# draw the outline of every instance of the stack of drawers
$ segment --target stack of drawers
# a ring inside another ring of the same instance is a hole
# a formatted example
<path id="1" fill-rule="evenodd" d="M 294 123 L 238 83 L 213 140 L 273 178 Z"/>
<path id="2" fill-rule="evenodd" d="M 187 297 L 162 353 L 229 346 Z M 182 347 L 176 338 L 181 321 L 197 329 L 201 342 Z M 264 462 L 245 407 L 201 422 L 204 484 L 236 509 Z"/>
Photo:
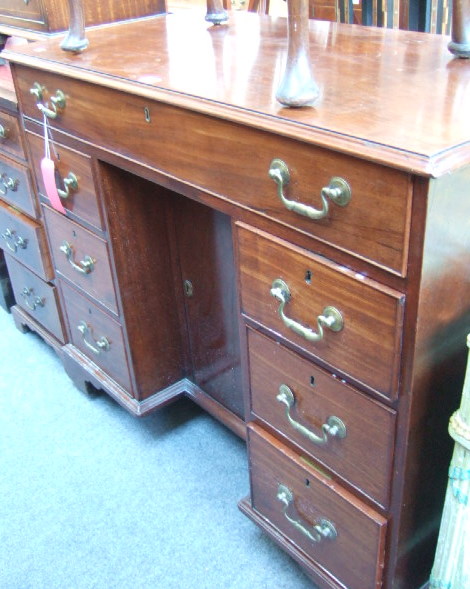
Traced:
<path id="1" fill-rule="evenodd" d="M 340 585 L 353 589 L 373 588 L 382 586 L 393 467 L 396 418 L 395 404 L 398 394 L 405 293 L 368 278 L 367 274 L 335 263 L 341 247 L 360 260 L 366 240 L 379 231 L 381 225 L 368 208 L 374 180 L 379 184 L 390 171 L 370 168 L 367 175 L 356 174 L 365 163 L 331 155 L 319 165 L 306 165 L 298 154 L 290 157 L 294 177 L 305 177 L 305 184 L 314 187 L 323 179 L 325 187 L 330 177 L 341 173 L 343 185 L 350 191 L 351 202 L 342 207 L 329 202 L 329 212 L 315 213 L 315 188 L 304 194 L 299 181 L 292 190 L 274 172 L 280 160 L 273 160 L 270 171 L 273 193 L 280 190 L 284 204 L 308 202 L 310 217 L 286 210 L 280 198 L 271 210 L 272 219 L 290 224 L 282 239 L 243 223 L 236 224 L 240 267 L 241 307 L 246 326 L 248 362 L 250 425 L 248 435 L 252 496 L 240 506 L 327 587 Z M 408 242 L 406 214 L 401 216 L 401 224 L 386 239 L 378 240 L 376 251 L 369 251 L 372 264 L 385 267 L 396 276 L 404 269 Z M 328 259 L 299 246 L 299 227 L 304 231 L 310 223 L 310 233 L 319 235 L 333 246 Z M 410 176 L 397 173 L 394 184 L 389 187 L 390 200 L 403 212 L 407 210 L 410 196 Z M 328 191 L 318 185 L 318 204 Z M 362 216 L 362 226 L 352 222 L 355 215 Z"/>
<path id="2" fill-rule="evenodd" d="M 63 311 L 68 343 L 62 349 L 64 367 L 79 387 L 87 391 L 103 389 L 134 414 L 140 415 L 178 394 L 182 385 L 177 384 L 180 379 L 179 354 L 174 355 L 171 346 L 166 347 L 170 365 L 166 364 L 161 339 L 167 338 L 165 331 L 156 336 L 148 326 L 147 312 L 142 310 L 143 301 L 154 309 L 166 304 L 168 308 L 161 312 L 170 321 L 174 320 L 173 298 L 159 296 L 159 300 L 153 307 L 150 289 L 145 289 L 145 279 L 140 272 L 134 277 L 138 259 L 150 272 L 155 264 L 155 275 L 161 274 L 160 283 L 167 278 L 169 260 L 164 250 L 159 255 L 147 248 L 148 263 L 136 253 L 139 247 L 131 223 L 123 227 L 120 213 L 110 214 L 104 202 L 110 198 L 118 208 L 119 194 L 126 196 L 135 190 L 135 199 L 146 199 L 146 195 L 131 176 L 111 180 L 107 178 L 106 168 L 86 152 L 88 146 L 54 128 L 50 129 L 51 148 L 56 162 L 56 183 L 65 212 L 55 209 L 47 196 L 41 172 L 41 162 L 44 152 L 42 126 L 33 121 L 26 121 L 25 135 L 31 158 L 31 167 L 35 176 Z M 165 215 L 158 207 L 151 216 L 144 210 L 136 211 L 134 221 L 140 218 L 149 226 L 142 230 L 142 239 L 160 223 L 164 234 Z M 153 357 L 139 351 L 139 345 L 152 351 Z M 147 344 L 148 338 L 161 338 L 157 343 Z M 60 128 L 60 117 L 51 124 Z M 158 398 L 148 399 L 158 390 Z M 34 106 L 34 97 L 29 99 Z"/>
<path id="3" fill-rule="evenodd" d="M 17 305 L 11 309 L 17 324 L 21 329 L 29 328 L 41 334 L 56 350 L 60 349 L 65 340 L 57 293 L 54 283 L 54 275 L 38 203 L 32 186 L 26 153 L 25 153 L 19 121 L 13 111 L 0 113 L 0 121 L 2 137 L 0 144 L 1 155 L 0 166 L 0 246 L 3 250 Z"/>

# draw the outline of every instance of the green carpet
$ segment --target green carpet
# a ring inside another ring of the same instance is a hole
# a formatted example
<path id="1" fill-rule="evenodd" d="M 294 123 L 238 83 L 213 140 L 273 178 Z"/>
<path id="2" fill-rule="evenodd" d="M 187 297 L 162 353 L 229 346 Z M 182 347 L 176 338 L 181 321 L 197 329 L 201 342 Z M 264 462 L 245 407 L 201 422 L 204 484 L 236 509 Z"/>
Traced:
<path id="1" fill-rule="evenodd" d="M 245 444 L 233 434 L 189 401 L 184 400 L 142 419 L 134 418 L 106 395 L 90 397 L 77 390 L 65 373 L 56 354 L 34 333 L 22 334 L 15 328 L 11 316 L 0 310 L 0 589 L 179 589 L 183 588 L 210 589 L 313 589 L 312 584 L 297 565 L 237 509 L 237 501 L 248 494 L 249 485 Z"/>

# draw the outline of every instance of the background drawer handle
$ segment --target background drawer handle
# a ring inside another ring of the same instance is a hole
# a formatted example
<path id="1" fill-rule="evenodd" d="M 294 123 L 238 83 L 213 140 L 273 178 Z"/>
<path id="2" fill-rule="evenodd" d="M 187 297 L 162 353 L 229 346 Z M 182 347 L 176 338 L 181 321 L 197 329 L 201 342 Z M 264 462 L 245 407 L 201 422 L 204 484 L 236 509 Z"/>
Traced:
<path id="1" fill-rule="evenodd" d="M 94 269 L 94 265 L 95 261 L 90 256 L 86 255 L 83 260 L 77 263 L 73 260 L 73 249 L 71 245 L 65 240 L 60 247 L 60 251 L 64 253 L 71 266 L 78 272 L 83 274 L 87 274 L 91 273 Z"/>
<path id="2" fill-rule="evenodd" d="M 110 347 L 110 342 L 104 335 L 97 340 L 93 340 L 89 326 L 85 321 L 80 321 L 77 327 L 78 331 L 82 334 L 83 340 L 85 344 L 94 354 L 99 355 L 103 352 L 109 351 Z M 93 344 L 86 340 L 88 336 L 94 341 Z"/>
<path id="3" fill-rule="evenodd" d="M 8 176 L 4 172 L 0 177 L 0 195 L 5 196 L 9 190 L 13 192 L 17 191 L 19 183 L 19 180 Z"/>
<path id="4" fill-rule="evenodd" d="M 335 526 L 328 519 L 319 519 L 318 522 L 312 525 L 302 523 L 298 515 L 295 518 L 290 516 L 287 512 L 290 507 L 295 510 L 293 493 L 289 488 L 282 484 L 278 485 L 277 499 L 284 504 L 283 513 L 285 517 L 292 525 L 296 529 L 309 538 L 313 543 L 318 543 L 325 539 L 334 540 L 337 536 L 337 532 Z"/>
<path id="5" fill-rule="evenodd" d="M 36 81 L 30 91 L 30 93 L 35 97 L 38 109 L 46 116 L 51 119 L 55 119 L 60 114 L 58 113 L 66 107 L 66 101 L 65 94 L 61 90 L 57 90 L 55 95 L 50 97 L 51 109 L 42 102 L 45 89 L 46 88 L 42 86 Z"/>
<path id="6" fill-rule="evenodd" d="M 2 124 L 0 124 L 0 139 L 5 139 L 8 137 L 9 133 L 9 129 Z"/>
<path id="7" fill-rule="evenodd" d="M 58 193 L 61 198 L 65 199 L 69 197 L 71 191 L 78 191 L 78 180 L 76 176 L 73 172 L 69 172 L 68 176 L 62 180 L 64 189 L 57 188 Z"/>
<path id="8" fill-rule="evenodd" d="M 288 286 L 283 280 L 278 278 L 273 281 L 270 292 L 270 294 L 280 301 L 278 312 L 284 324 L 296 333 L 304 338 L 308 341 L 314 342 L 322 340 L 324 336 L 324 327 L 336 332 L 340 331 L 343 327 L 344 323 L 341 313 L 334 307 L 328 306 L 323 309 L 323 313 L 317 316 L 317 322 L 318 330 L 317 332 L 291 319 L 285 315 L 284 310 L 285 305 L 287 304 L 291 297 L 290 291 Z"/>
<path id="9" fill-rule="evenodd" d="M 26 249 L 27 247 L 28 240 L 16 234 L 16 231 L 11 229 L 7 228 L 2 235 L 3 240 L 4 239 L 9 250 L 16 254 L 18 248 Z"/>
<path id="10" fill-rule="evenodd" d="M 321 193 L 322 209 L 316 209 L 312 206 L 297 202 L 286 198 L 283 191 L 290 181 L 290 175 L 289 170 L 285 162 L 279 159 L 273 159 L 269 169 L 269 176 L 277 183 L 278 195 L 281 201 L 287 209 L 300 215 L 305 216 L 313 220 L 317 220 L 327 217 L 329 210 L 329 199 L 339 206 L 346 206 L 351 199 L 351 190 L 349 184 L 343 179 L 339 177 L 332 177 L 328 186 L 322 188 Z"/>
<path id="11" fill-rule="evenodd" d="M 292 418 L 290 414 L 291 409 L 295 406 L 295 399 L 293 391 L 285 384 L 281 384 L 279 388 L 279 392 L 276 398 L 279 402 L 286 405 L 286 415 L 288 420 L 292 427 L 316 445 L 323 446 L 327 444 L 328 440 L 328 436 L 335 437 L 341 439 L 345 438 L 347 433 L 346 427 L 342 420 L 335 416 L 330 416 L 325 423 L 322 424 L 322 435 L 316 434 L 300 423 Z"/>
<path id="12" fill-rule="evenodd" d="M 30 310 L 35 311 L 37 307 L 44 307 L 45 303 L 45 299 L 34 294 L 34 289 L 30 288 L 24 287 L 20 295 L 24 298 L 24 303 Z"/>

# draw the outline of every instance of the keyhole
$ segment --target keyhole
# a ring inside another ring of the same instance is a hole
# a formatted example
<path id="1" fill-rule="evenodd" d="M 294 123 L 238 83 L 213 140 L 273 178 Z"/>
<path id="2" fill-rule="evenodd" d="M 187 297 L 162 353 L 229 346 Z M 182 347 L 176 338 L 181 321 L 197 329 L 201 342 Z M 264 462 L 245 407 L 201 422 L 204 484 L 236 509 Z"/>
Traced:
<path id="1" fill-rule="evenodd" d="M 311 386 L 315 386 L 315 378 L 312 374 L 312 376 L 310 376 L 310 384 Z"/>
<path id="2" fill-rule="evenodd" d="M 307 284 L 311 284 L 312 278 L 312 272 L 309 270 L 308 269 L 305 273 L 305 281 Z"/>
<path id="3" fill-rule="evenodd" d="M 151 122 L 151 118 L 149 109 L 148 107 L 144 107 L 144 114 L 145 120 L 148 124 L 149 123 Z"/>
<path id="4" fill-rule="evenodd" d="M 305 479 L 305 484 L 307 487 L 310 486 L 310 481 L 309 479 Z"/>
<path id="5" fill-rule="evenodd" d="M 185 280 L 183 284 L 185 293 L 187 297 L 192 297 L 193 295 L 193 286 L 190 280 Z"/>

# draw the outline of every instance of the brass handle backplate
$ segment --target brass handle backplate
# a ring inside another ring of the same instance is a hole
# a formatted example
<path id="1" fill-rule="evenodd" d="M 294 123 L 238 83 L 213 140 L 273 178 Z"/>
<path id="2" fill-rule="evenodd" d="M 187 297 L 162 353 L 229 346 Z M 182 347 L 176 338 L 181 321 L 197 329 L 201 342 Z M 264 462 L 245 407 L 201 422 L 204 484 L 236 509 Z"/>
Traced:
<path id="1" fill-rule="evenodd" d="M 69 172 L 68 176 L 62 180 L 65 189 L 56 188 L 58 193 L 61 198 L 65 199 L 69 197 L 71 191 L 78 191 L 78 180 L 76 176 L 73 172 Z"/>
<path id="2" fill-rule="evenodd" d="M 305 216 L 313 220 L 319 220 L 324 218 L 328 215 L 329 209 L 329 200 L 340 206 L 345 206 L 351 201 L 351 190 L 349 185 L 343 178 L 337 177 L 332 177 L 327 187 L 323 187 L 320 194 L 322 205 L 322 209 L 316 209 L 315 207 L 286 198 L 284 192 L 284 188 L 290 183 L 290 173 L 287 164 L 282 160 L 277 158 L 272 160 L 269 170 L 269 176 L 277 185 L 278 196 L 286 208 L 302 216 Z"/>
<path id="3" fill-rule="evenodd" d="M 110 342 L 108 338 L 104 336 L 100 337 L 97 341 L 92 338 L 91 329 L 85 321 L 81 321 L 77 326 L 78 331 L 82 334 L 83 342 L 94 354 L 99 355 L 103 352 L 109 351 L 110 347 Z M 90 343 L 87 338 L 91 339 L 93 343 Z"/>
<path id="4" fill-rule="evenodd" d="M 29 92 L 35 97 L 38 109 L 46 116 L 51 119 L 55 119 L 66 106 L 66 99 L 65 94 L 61 90 L 57 90 L 55 94 L 50 97 L 51 107 L 48 106 L 43 102 L 46 89 L 37 82 L 35 82 Z"/>
<path id="5" fill-rule="evenodd" d="M 44 307 L 45 303 L 45 299 L 34 294 L 34 289 L 30 288 L 24 287 L 21 293 L 22 298 L 23 296 L 24 303 L 30 310 L 35 311 L 39 307 Z"/>
<path id="6" fill-rule="evenodd" d="M 337 332 L 341 331 L 344 324 L 342 316 L 339 310 L 331 306 L 324 307 L 322 314 L 317 316 L 317 331 L 304 326 L 296 321 L 286 316 L 284 310 L 291 297 L 289 286 L 281 279 L 279 278 L 274 280 L 271 287 L 270 294 L 280 302 L 278 312 L 284 324 L 293 331 L 310 342 L 316 342 L 324 339 L 324 327 L 332 331 Z"/>
<path id="7" fill-rule="evenodd" d="M 14 253 L 18 252 L 18 248 L 25 249 L 27 248 L 28 240 L 18 235 L 17 235 L 16 231 L 8 228 L 2 233 L 1 237 L 5 240 L 7 248 Z"/>
<path id="8" fill-rule="evenodd" d="M 337 532 L 333 523 L 326 519 L 322 518 L 312 525 L 301 522 L 299 516 L 293 517 L 288 514 L 288 509 L 295 510 L 293 492 L 286 486 L 282 484 L 279 484 L 277 494 L 277 499 L 284 505 L 283 510 L 284 517 L 288 520 L 293 527 L 304 535 L 310 540 L 315 543 L 318 543 L 324 540 L 334 540 L 337 536 Z"/>
<path id="9" fill-rule="evenodd" d="M 95 260 L 87 255 L 80 261 L 78 263 L 74 261 L 73 256 L 73 247 L 65 240 L 60 247 L 60 251 L 64 253 L 68 261 L 73 268 L 78 272 L 83 274 L 87 274 L 91 273 L 94 269 Z"/>
<path id="10" fill-rule="evenodd" d="M 294 394 L 290 387 L 285 384 L 281 384 L 279 388 L 279 393 L 275 399 L 286 406 L 286 417 L 293 428 L 313 443 L 319 446 L 323 446 L 327 444 L 329 437 L 335 437 L 339 439 L 345 438 L 347 433 L 346 427 L 341 419 L 335 416 L 328 417 L 325 423 L 321 425 L 322 434 L 318 435 L 293 418 L 290 413 L 295 406 L 296 402 Z"/>
<path id="11" fill-rule="evenodd" d="M 9 192 L 7 191 L 15 192 L 18 190 L 19 180 L 8 176 L 5 172 L 0 177 L 0 195 L 4 196 Z"/>

